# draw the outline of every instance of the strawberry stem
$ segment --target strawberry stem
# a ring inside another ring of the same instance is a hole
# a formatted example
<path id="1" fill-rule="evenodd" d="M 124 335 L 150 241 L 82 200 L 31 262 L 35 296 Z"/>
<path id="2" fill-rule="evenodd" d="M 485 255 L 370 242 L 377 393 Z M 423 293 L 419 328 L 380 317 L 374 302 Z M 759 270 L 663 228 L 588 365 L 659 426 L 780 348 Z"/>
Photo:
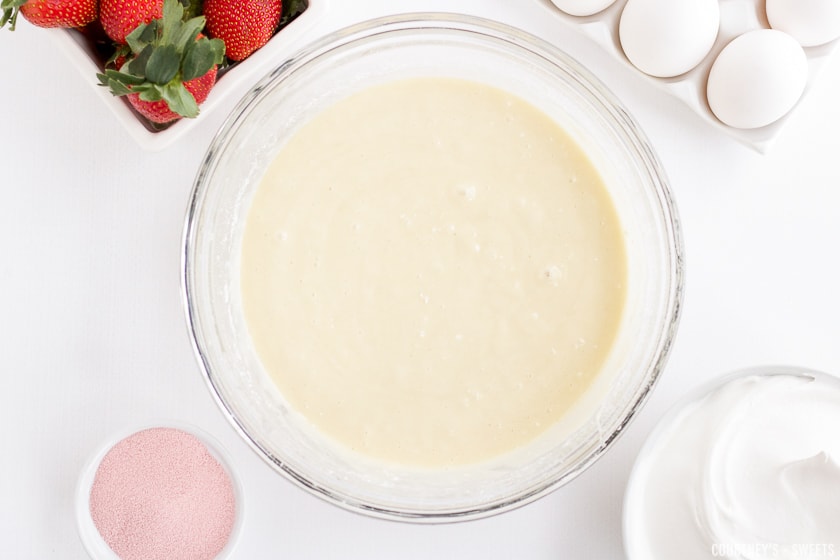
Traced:
<path id="1" fill-rule="evenodd" d="M 15 30 L 17 17 L 19 13 L 19 8 L 25 4 L 29 0 L 2 0 L 0 3 L 0 12 L 3 12 L 0 16 L 0 28 L 2 28 L 8 23 L 10 24 L 9 28 L 10 32 Z"/>

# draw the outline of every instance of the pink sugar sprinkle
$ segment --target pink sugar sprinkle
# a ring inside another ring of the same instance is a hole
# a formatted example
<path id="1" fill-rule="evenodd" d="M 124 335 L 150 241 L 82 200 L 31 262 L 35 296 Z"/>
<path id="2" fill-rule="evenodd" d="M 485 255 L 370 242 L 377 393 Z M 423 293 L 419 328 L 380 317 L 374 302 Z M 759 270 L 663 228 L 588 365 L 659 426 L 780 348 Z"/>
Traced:
<path id="1" fill-rule="evenodd" d="M 170 428 L 153 428 L 138 432 L 118 442 L 105 456 L 98 467 L 90 494 L 90 512 L 95 525 L 105 541 L 121 560 L 212 560 L 224 548 L 230 537 L 236 513 L 235 495 L 229 475 L 198 438 L 181 430 Z"/>

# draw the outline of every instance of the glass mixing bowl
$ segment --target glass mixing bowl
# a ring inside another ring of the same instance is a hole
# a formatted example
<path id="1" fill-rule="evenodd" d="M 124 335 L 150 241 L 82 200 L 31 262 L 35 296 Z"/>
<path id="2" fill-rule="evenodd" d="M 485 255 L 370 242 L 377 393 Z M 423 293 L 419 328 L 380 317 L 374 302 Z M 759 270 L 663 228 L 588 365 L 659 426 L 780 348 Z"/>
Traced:
<path id="1" fill-rule="evenodd" d="M 311 45 L 266 76 L 237 106 L 212 143 L 198 172 L 188 210 L 183 243 L 183 293 L 188 325 L 198 359 L 214 398 L 245 440 L 278 472 L 317 496 L 351 510 L 385 518 L 426 522 L 452 521 L 487 516 L 528 503 L 571 480 L 602 455 L 642 405 L 663 368 L 676 329 L 683 283 L 682 250 L 678 224 L 665 176 L 651 146 L 630 115 L 598 80 L 563 52 L 515 28 L 478 18 L 445 14 L 411 14 L 369 21 L 337 32 Z M 602 372 L 565 420 L 532 443 L 497 460 L 461 468 L 417 469 L 385 464 L 346 452 L 313 429 L 288 403 L 263 368 L 251 342 L 241 307 L 239 267 L 242 235 L 252 196 L 274 155 L 305 121 L 336 101 L 369 86 L 393 80 L 421 76 L 454 77 L 486 83 L 518 95 L 556 120 L 579 144 L 599 170 L 615 204 L 625 236 L 628 261 L 628 290 L 625 311 L 617 338 Z"/>

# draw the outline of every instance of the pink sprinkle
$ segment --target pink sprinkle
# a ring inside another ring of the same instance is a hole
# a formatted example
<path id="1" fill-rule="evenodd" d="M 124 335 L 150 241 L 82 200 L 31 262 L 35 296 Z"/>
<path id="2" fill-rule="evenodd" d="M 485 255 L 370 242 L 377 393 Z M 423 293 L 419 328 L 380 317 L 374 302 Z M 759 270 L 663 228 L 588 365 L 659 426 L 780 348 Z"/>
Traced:
<path id="1" fill-rule="evenodd" d="M 224 548 L 230 537 L 236 513 L 235 495 L 229 475 L 198 438 L 186 432 L 172 428 L 153 428 L 138 432 L 118 442 L 105 456 L 98 467 L 90 494 L 90 512 L 94 523 L 104 540 L 121 560 L 212 560 Z"/>

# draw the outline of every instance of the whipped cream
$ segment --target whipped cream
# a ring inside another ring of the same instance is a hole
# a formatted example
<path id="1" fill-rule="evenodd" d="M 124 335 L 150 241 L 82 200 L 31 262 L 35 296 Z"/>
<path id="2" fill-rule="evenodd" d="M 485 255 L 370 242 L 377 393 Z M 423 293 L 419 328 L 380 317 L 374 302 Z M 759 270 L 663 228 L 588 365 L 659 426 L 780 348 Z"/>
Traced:
<path id="1" fill-rule="evenodd" d="M 657 428 L 640 455 L 630 481 L 624 512 L 625 545 L 630 559 L 794 559 L 840 558 L 840 380 L 824 374 L 787 372 L 742 375 L 733 378 L 668 415 Z"/>

